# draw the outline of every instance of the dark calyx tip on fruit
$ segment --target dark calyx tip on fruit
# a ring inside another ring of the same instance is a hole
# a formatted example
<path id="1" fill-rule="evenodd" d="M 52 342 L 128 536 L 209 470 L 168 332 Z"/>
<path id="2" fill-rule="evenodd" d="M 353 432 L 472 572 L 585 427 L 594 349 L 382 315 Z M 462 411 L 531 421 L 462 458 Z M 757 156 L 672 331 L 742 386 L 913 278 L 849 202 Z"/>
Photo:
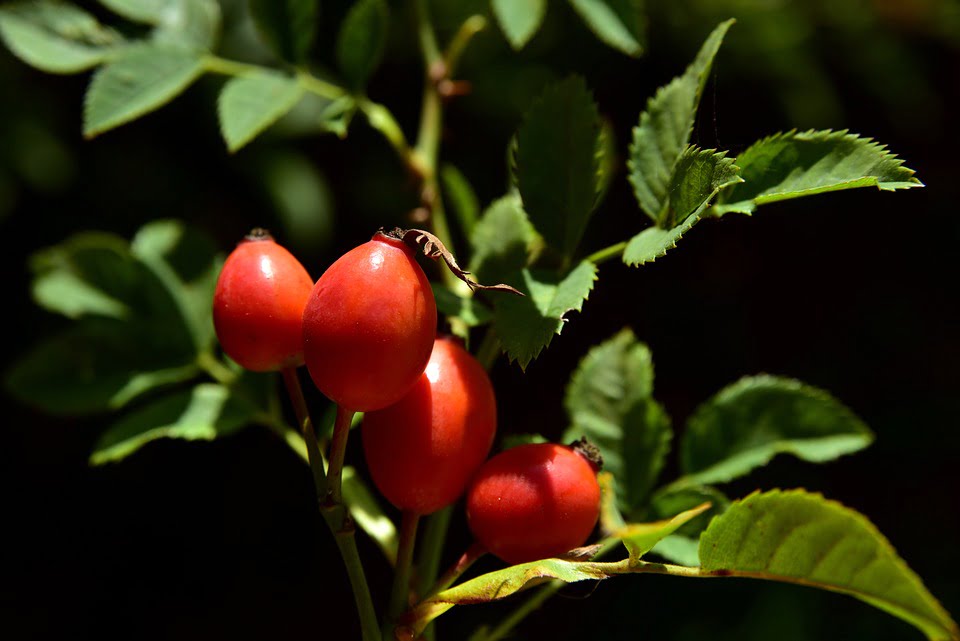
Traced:
<path id="1" fill-rule="evenodd" d="M 603 467 L 603 459 L 599 448 L 584 437 L 570 443 L 569 446 L 586 460 L 595 471 L 599 472 Z"/>
<path id="2" fill-rule="evenodd" d="M 379 236 L 385 236 L 396 240 L 405 241 L 405 236 L 408 232 L 398 227 L 395 227 L 389 230 L 381 226 L 374 235 L 373 239 Z"/>
<path id="3" fill-rule="evenodd" d="M 266 229 L 261 227 L 254 227 L 244 238 L 245 241 L 273 241 L 274 239 L 270 232 Z"/>

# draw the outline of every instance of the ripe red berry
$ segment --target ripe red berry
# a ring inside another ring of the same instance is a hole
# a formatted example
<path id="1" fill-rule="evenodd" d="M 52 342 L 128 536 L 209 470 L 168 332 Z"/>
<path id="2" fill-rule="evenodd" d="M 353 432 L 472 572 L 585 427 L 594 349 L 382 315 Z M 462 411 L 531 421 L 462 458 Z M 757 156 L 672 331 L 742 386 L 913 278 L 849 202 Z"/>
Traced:
<path id="1" fill-rule="evenodd" d="M 496 430 L 496 403 L 492 385 L 482 366 L 454 338 L 441 337 L 436 340 L 426 369 L 412 389 L 398 402 L 386 408 L 365 414 L 362 431 L 366 460 L 374 482 L 382 494 L 396 507 L 420 514 L 428 514 L 453 503 L 463 492 L 470 478 L 489 453 Z"/>
<path id="2" fill-rule="evenodd" d="M 226 354 L 246 369 L 254 371 L 269 371 L 303 364 L 301 325 L 302 312 L 314 283 L 304 267 L 288 250 L 276 243 L 266 230 L 254 229 L 229 255 L 218 278 L 213 303 L 213 320 L 217 336 Z"/>
<path id="3" fill-rule="evenodd" d="M 468 523 L 477 541 L 506 563 L 516 564 L 555 556 L 585 544 L 599 517 L 600 491 L 594 466 L 582 455 L 569 446 L 542 443 L 519 446 L 502 452 L 485 463 L 477 473 L 468 491 L 467 500 Z"/>
<path id="4" fill-rule="evenodd" d="M 312 379 L 321 392 L 347 410 L 372 411 L 395 403 L 417 382 L 429 359 L 436 333 L 437 311 L 430 284 L 414 257 L 413 250 L 400 240 L 377 232 L 372 240 L 349 251 L 331 265 L 314 286 L 303 314 L 303 340 L 305 361 Z"/>

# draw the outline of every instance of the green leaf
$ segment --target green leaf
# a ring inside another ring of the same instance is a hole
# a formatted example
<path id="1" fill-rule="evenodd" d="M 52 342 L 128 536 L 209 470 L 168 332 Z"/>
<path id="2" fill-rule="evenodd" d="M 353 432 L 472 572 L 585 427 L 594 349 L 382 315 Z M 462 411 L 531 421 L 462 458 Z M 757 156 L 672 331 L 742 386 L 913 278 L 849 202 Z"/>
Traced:
<path id="1" fill-rule="evenodd" d="M 720 190 L 744 181 L 738 175 L 739 169 L 731 158 L 726 158 L 726 153 L 710 149 L 701 149 L 695 146 L 688 146 L 677 160 L 670 183 L 667 212 L 660 226 L 671 228 L 681 223 L 691 216 L 700 216 Z"/>
<path id="2" fill-rule="evenodd" d="M 756 143 L 741 154 L 735 161 L 740 165 L 744 184 L 731 186 L 722 196 L 722 203 L 715 208 L 718 214 L 729 212 L 752 213 L 757 206 L 772 202 L 840 190 L 862 187 L 875 187 L 882 190 L 897 190 L 923 186 L 910 169 L 884 146 L 868 138 L 862 138 L 847 131 L 810 131 L 803 132 L 792 131 L 771 136 Z"/>
<path id="3" fill-rule="evenodd" d="M 72 415 L 118 409 L 139 395 L 154 388 L 188 380 L 200 373 L 193 361 L 193 354 L 169 349 L 169 345 L 157 343 L 157 335 L 162 336 L 163 327 L 153 328 L 99 319 L 90 319 L 42 342 L 18 360 L 7 373 L 6 388 L 19 400 L 56 415 Z"/>
<path id="4" fill-rule="evenodd" d="M 678 226 L 668 229 L 655 226 L 648 227 L 631 239 L 624 250 L 622 259 L 624 263 L 631 266 L 636 266 L 651 262 L 665 255 L 667 251 L 676 247 L 676 242 L 685 235 L 690 228 L 700 220 L 700 215 L 696 213 L 690 215 Z"/>
<path id="5" fill-rule="evenodd" d="M 158 46 L 181 49 L 199 53 L 207 53 L 214 49 L 218 39 L 221 26 L 220 3 L 216 0 L 169 0 L 157 15 L 157 26 L 152 35 L 152 42 Z"/>
<path id="6" fill-rule="evenodd" d="M 384 0 L 358 0 L 353 6 L 344 20 L 337 38 L 336 49 L 337 62 L 349 85 L 357 90 L 364 87 L 372 73 L 376 68 L 382 57 L 387 35 L 389 19 L 388 8 Z"/>
<path id="7" fill-rule="evenodd" d="M 295 78 L 273 73 L 260 73 L 232 79 L 223 86 L 218 103 L 218 112 L 221 131 L 230 152 L 236 152 L 293 108 L 304 94 L 304 90 Z"/>
<path id="8" fill-rule="evenodd" d="M 658 225 L 645 229 L 629 241 L 623 255 L 624 262 L 632 267 L 654 261 L 676 246 L 676 242 L 695 224 L 701 219 L 712 200 L 723 188 L 743 181 L 737 174 L 739 168 L 721 152 L 700 149 L 694 146 L 688 146 L 677 160 L 670 183 L 669 195 L 664 204 L 663 217 Z"/>
<path id="9" fill-rule="evenodd" d="M 300 63 L 305 60 L 313 42 L 315 36 L 318 13 L 318 0 L 249 0 L 250 12 L 259 33 L 268 46 L 282 59 L 294 63 Z"/>
<path id="10" fill-rule="evenodd" d="M 744 378 L 724 389 L 696 410 L 689 420 L 681 448 L 681 466 L 688 479 L 700 483 L 725 482 L 743 475 L 755 468 L 764 465 L 779 453 L 789 453 L 809 462 L 824 462 L 863 449 L 873 441 L 873 433 L 850 410 L 824 391 L 790 379 L 762 375 Z"/>
<path id="11" fill-rule="evenodd" d="M 135 0 L 98 0 L 101 4 L 120 16 L 133 21 L 156 25 L 164 22 L 164 13 L 170 11 L 171 5 L 179 2 L 179 0 Z"/>
<path id="12" fill-rule="evenodd" d="M 536 233 L 526 216 L 519 197 L 514 194 L 505 196 L 494 202 L 486 209 L 474 228 L 470 238 L 473 251 L 469 269 L 481 283 L 491 284 L 505 282 L 529 264 L 532 247 L 536 237 Z"/>
<path id="13" fill-rule="evenodd" d="M 701 532 L 705 530 L 713 518 L 723 513 L 730 506 L 730 500 L 721 492 L 712 486 L 695 485 L 680 487 L 668 487 L 656 493 L 651 500 L 649 512 L 650 518 L 661 519 L 709 502 L 712 506 L 700 515 L 684 524 L 674 533 L 660 541 L 651 551 L 673 562 L 686 566 L 699 566 L 698 544 Z"/>
<path id="14" fill-rule="evenodd" d="M 712 62 L 727 31 L 734 21 L 730 20 L 719 25 L 706 40 L 693 63 L 688 67 L 685 73 L 658 90 L 654 97 L 649 100 L 646 110 L 641 114 L 638 126 L 634 130 L 628 158 L 629 178 L 641 208 L 659 226 L 664 226 L 675 166 L 689 143 L 702 91 L 708 77 Z"/>
<path id="15" fill-rule="evenodd" d="M 723 515 L 715 518 L 700 540 L 700 556 L 703 572 L 712 575 L 736 576 L 789 582 L 848 594 L 904 620 L 922 630 L 930 640 L 945 641 L 960 639 L 960 631 L 949 615 L 923 585 L 920 579 L 897 554 L 888 541 L 866 517 L 838 503 L 801 490 L 776 491 L 755 493 L 731 506 Z"/>
<path id="16" fill-rule="evenodd" d="M 153 402 L 126 415 L 109 427 L 100 437 L 90 458 L 90 464 L 97 465 L 122 460 L 148 443 L 161 438 L 172 438 L 188 440 L 211 440 L 232 433 L 254 420 L 257 409 L 244 400 L 232 395 L 230 389 L 222 385 L 205 383 L 198 385 L 191 390 L 180 392 Z"/>
<path id="17" fill-rule="evenodd" d="M 612 533 L 612 537 L 620 539 L 628 550 L 630 561 L 635 563 L 651 550 L 661 541 L 672 534 L 685 524 L 706 512 L 710 507 L 710 503 L 704 503 L 662 521 L 647 523 L 628 523 Z"/>
<path id="18" fill-rule="evenodd" d="M 151 45 L 143 45 L 127 51 L 124 56 L 104 66 L 94 74 L 85 98 L 84 111 L 84 136 L 89 138 L 131 121 L 166 104 L 182 92 L 203 73 L 203 65 L 199 55 L 187 51 Z"/>
<path id="19" fill-rule="evenodd" d="M 452 164 L 446 163 L 441 166 L 440 175 L 440 181 L 451 211 L 456 216 L 461 228 L 468 236 L 472 235 L 474 227 L 480 214 L 480 205 L 476 194 L 466 177 Z"/>
<path id="20" fill-rule="evenodd" d="M 0 8 L 0 36 L 11 52 L 24 62 L 45 72 L 66 74 L 80 72 L 93 67 L 105 61 L 122 39 L 118 34 L 100 25 L 92 15 L 75 6 L 64 3 L 44 1 L 13 2 Z"/>
<path id="21" fill-rule="evenodd" d="M 533 224 L 549 245 L 569 256 L 574 252 L 597 203 L 599 164 L 600 120 L 596 105 L 582 78 L 573 76 L 548 88 L 529 111 L 517 134 L 516 162 L 517 182 L 524 208 Z"/>
<path id="22" fill-rule="evenodd" d="M 353 467 L 345 466 L 342 472 L 342 489 L 344 501 L 350 510 L 350 514 L 358 526 L 374 540 L 391 564 L 395 566 L 398 550 L 398 534 L 396 528 L 390 518 L 386 516 L 377 500 L 366 484 Z"/>
<path id="23" fill-rule="evenodd" d="M 601 450 L 605 469 L 613 474 L 617 482 L 619 508 L 630 514 L 642 505 L 663 467 L 672 436 L 669 418 L 660 406 L 651 399 L 653 384 L 653 368 L 651 355 L 647 346 L 639 342 L 630 330 L 623 330 L 612 338 L 591 349 L 572 376 L 566 391 L 565 404 L 572 423 L 561 440 L 568 442 L 584 436 Z"/>
<path id="24" fill-rule="evenodd" d="M 212 299 L 223 260 L 212 240 L 208 237 L 176 220 L 162 219 L 144 225 L 137 233 L 131 242 L 131 253 L 142 263 L 147 266 L 157 279 L 162 282 L 173 302 L 166 313 L 175 317 L 178 325 L 186 326 L 196 352 L 208 351 L 214 343 L 215 337 L 212 321 Z"/>
<path id="25" fill-rule="evenodd" d="M 571 4 L 594 34 L 604 43 L 630 56 L 637 57 L 642 53 L 643 47 L 641 43 L 644 26 L 643 0 L 570 0 Z"/>
<path id="26" fill-rule="evenodd" d="M 494 328 L 510 361 L 517 361 L 523 370 L 551 342 L 553 335 L 560 333 L 566 320 L 565 315 L 571 311 L 580 311 L 596 279 L 597 267 L 591 263 L 584 261 L 563 278 L 553 273 L 532 272 L 525 268 L 517 281 L 510 283 L 525 293 L 524 297 L 505 295 L 496 298 Z"/>
<path id="27" fill-rule="evenodd" d="M 520 50 L 538 31 L 543 21 L 547 7 L 547 0 L 491 0 L 491 9 L 500 27 L 513 49 Z"/>
<path id="28" fill-rule="evenodd" d="M 438 311 L 445 316 L 458 318 L 471 327 L 482 325 L 492 321 L 493 311 L 473 297 L 465 298 L 458 295 L 449 289 L 436 283 L 431 283 Z"/>

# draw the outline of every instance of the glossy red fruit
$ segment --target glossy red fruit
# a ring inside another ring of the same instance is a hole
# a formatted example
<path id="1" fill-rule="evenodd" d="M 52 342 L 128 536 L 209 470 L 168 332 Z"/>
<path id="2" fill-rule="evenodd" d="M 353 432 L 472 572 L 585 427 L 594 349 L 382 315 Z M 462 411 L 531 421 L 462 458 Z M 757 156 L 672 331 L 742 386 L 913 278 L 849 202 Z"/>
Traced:
<path id="1" fill-rule="evenodd" d="M 326 396 L 346 409 L 365 412 L 380 409 L 396 402 L 416 383 L 428 362 L 436 334 L 437 312 L 430 284 L 415 259 L 413 250 L 400 240 L 378 233 L 372 240 L 346 253 L 329 267 L 316 283 L 304 310 L 302 324 L 305 361 L 314 383 Z"/>
<path id="2" fill-rule="evenodd" d="M 386 408 L 365 414 L 362 429 L 363 444 L 367 463 L 375 485 L 395 507 L 420 514 L 428 514 L 453 503 L 463 492 L 470 478 L 489 454 L 496 428 L 496 403 L 492 385 L 482 366 L 454 338 L 442 337 L 436 340 L 426 369 L 412 389 L 398 402 Z"/>
<path id="3" fill-rule="evenodd" d="M 213 304 L 213 320 L 217 336 L 226 354 L 244 368 L 254 371 L 270 371 L 303 364 L 301 317 L 314 283 L 305 268 L 290 252 L 280 245 L 264 230 L 256 229 L 236 246 L 225 262 L 217 282 Z"/>
<path id="4" fill-rule="evenodd" d="M 584 544 L 590 535 L 599 517 L 600 491 L 594 466 L 582 455 L 570 447 L 556 444 L 543 443 L 519 446 L 505 451 L 487 461 L 476 474 L 467 493 L 467 515 L 469 525 L 477 541 L 497 557 L 511 565 L 559 555 Z"/>

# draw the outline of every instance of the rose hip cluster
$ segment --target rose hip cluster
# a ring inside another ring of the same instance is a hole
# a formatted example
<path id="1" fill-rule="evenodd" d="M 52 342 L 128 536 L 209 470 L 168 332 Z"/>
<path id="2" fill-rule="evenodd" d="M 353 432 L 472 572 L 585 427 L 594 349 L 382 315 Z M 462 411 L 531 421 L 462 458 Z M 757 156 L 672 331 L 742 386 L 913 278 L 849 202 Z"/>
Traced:
<path id="1" fill-rule="evenodd" d="M 305 364 L 317 389 L 344 409 L 365 412 L 361 435 L 367 464 L 376 487 L 396 508 L 423 516 L 454 503 L 466 490 L 468 523 L 479 544 L 509 564 L 559 555 L 586 542 L 598 518 L 600 494 L 594 465 L 573 448 L 552 444 L 533 444 L 512 448 L 486 461 L 496 432 L 497 411 L 493 387 L 481 364 L 452 337 L 436 336 L 437 312 L 432 289 L 411 248 L 404 241 L 381 232 L 336 260 L 314 285 L 302 263 L 263 230 L 253 230 L 227 258 L 218 281 L 213 304 L 213 320 L 222 348 L 236 363 L 251 371 L 275 371 Z"/>

